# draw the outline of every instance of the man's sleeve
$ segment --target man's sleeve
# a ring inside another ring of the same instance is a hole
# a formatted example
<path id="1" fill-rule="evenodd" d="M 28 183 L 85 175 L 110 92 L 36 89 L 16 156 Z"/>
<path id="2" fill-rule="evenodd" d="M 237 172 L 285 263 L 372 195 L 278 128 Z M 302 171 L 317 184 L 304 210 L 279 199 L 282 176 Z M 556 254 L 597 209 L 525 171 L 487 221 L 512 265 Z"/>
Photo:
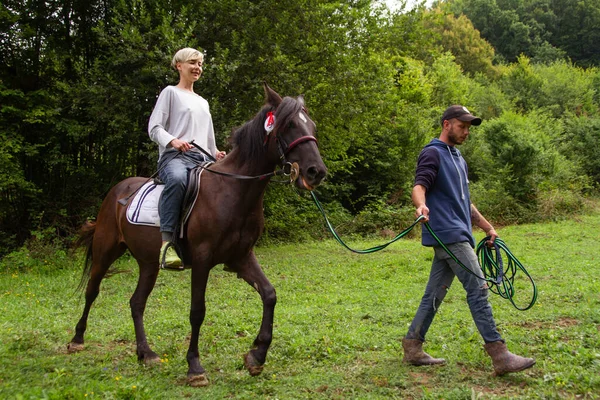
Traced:
<path id="1" fill-rule="evenodd" d="M 432 147 L 427 147 L 421 151 L 418 159 L 415 178 L 414 185 L 423 185 L 428 191 L 434 183 L 439 170 L 440 160 L 438 151 Z"/>

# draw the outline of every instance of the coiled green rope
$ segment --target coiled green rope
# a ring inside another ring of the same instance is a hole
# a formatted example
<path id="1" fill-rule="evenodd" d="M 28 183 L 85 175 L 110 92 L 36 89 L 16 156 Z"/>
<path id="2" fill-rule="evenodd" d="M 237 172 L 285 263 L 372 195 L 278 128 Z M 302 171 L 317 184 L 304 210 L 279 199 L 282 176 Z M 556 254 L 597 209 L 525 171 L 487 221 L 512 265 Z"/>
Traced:
<path id="1" fill-rule="evenodd" d="M 537 299 L 537 288 L 533 279 L 526 269 L 510 251 L 502 239 L 496 237 L 493 248 L 485 244 L 491 238 L 488 236 L 481 240 L 476 247 L 476 252 L 480 266 L 483 272 L 483 276 L 479 276 L 463 264 L 438 237 L 426 221 L 424 225 L 438 243 L 459 266 L 480 279 L 486 281 L 490 290 L 511 302 L 516 309 L 524 311 L 532 307 Z M 421 215 L 407 228 L 402 231 L 391 240 L 381 245 L 362 250 L 357 250 L 350 247 L 341 239 L 331 224 L 322 206 L 312 190 L 310 194 L 322 215 L 329 230 L 337 241 L 345 248 L 355 253 L 362 254 L 369 254 L 383 249 L 407 235 L 425 217 Z M 531 302 L 525 307 L 520 307 L 514 302 L 515 288 L 515 276 L 519 270 L 523 272 L 531 284 L 532 290 Z M 506 269 L 504 265 L 504 259 L 508 260 Z M 501 256 L 504 251 L 504 257 Z"/>
<path id="2" fill-rule="evenodd" d="M 537 288 L 533 279 L 527 270 L 521 263 L 512 253 L 504 241 L 498 237 L 493 242 L 495 251 L 486 245 L 487 240 L 491 237 L 486 237 L 477 244 L 476 251 L 480 265 L 486 277 L 496 277 L 496 282 L 488 288 L 493 292 L 504 298 L 510 300 L 514 307 L 519 310 L 524 311 L 532 307 L 535 303 L 537 299 Z M 532 296 L 529 304 L 525 307 L 520 307 L 514 302 L 515 286 L 515 277 L 518 271 L 522 271 L 530 283 L 532 290 Z M 508 260 L 507 264 L 503 264 L 503 260 Z M 504 252 L 505 256 L 501 257 L 501 252 Z"/>

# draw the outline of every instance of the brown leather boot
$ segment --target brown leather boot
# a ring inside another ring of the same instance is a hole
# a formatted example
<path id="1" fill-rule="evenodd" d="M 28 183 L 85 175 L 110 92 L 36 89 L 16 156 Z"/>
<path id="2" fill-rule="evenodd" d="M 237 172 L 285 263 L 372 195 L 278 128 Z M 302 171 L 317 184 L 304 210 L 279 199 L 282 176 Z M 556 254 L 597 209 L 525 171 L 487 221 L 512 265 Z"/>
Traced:
<path id="1" fill-rule="evenodd" d="M 501 341 L 496 341 L 484 345 L 485 350 L 492 359 L 495 375 L 499 376 L 508 373 L 521 371 L 531 367 L 535 364 L 535 360 L 531 358 L 527 358 L 516 355 L 510 352 L 507 348 L 505 343 Z"/>
<path id="2" fill-rule="evenodd" d="M 423 341 L 416 339 L 408 339 L 404 338 L 402 341 L 402 345 L 404 350 L 403 362 L 413 365 L 418 366 L 440 364 L 445 364 L 445 359 L 437 359 L 432 357 L 426 353 L 422 349 Z"/>

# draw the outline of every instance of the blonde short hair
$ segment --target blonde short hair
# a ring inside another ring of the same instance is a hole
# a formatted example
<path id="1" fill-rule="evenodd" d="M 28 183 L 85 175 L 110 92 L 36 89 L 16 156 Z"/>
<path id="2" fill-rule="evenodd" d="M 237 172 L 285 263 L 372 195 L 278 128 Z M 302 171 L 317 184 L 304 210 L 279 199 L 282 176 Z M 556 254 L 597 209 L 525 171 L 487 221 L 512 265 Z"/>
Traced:
<path id="1" fill-rule="evenodd" d="M 203 62 L 203 54 L 199 51 L 195 49 L 191 48 L 183 48 L 176 52 L 172 60 L 172 67 L 176 69 L 178 62 L 186 62 L 193 59 L 199 59 Z"/>

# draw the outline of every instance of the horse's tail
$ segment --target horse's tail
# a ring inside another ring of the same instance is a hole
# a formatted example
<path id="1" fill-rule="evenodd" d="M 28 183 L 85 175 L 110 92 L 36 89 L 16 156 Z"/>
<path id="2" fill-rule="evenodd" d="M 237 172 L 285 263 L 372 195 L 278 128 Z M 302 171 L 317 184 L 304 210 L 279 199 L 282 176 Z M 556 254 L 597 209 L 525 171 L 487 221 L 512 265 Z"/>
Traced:
<path id="1" fill-rule="evenodd" d="M 82 275 L 77 291 L 82 290 L 89 280 L 93 254 L 92 249 L 93 239 L 96 228 L 96 222 L 88 221 L 81 227 L 80 231 L 79 236 L 75 243 L 75 247 L 86 247 L 86 254 L 84 263 L 84 267 Z"/>

